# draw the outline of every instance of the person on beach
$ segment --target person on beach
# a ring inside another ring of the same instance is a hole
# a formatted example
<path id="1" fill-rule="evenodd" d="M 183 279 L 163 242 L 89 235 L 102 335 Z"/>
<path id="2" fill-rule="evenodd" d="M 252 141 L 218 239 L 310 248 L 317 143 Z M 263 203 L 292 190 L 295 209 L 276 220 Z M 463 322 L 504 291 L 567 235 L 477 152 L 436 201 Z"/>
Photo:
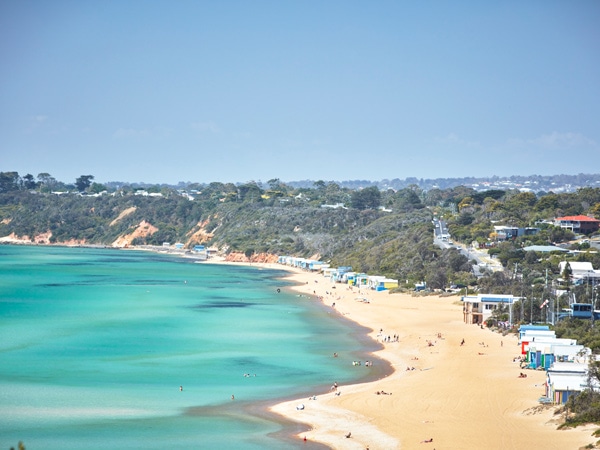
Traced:
<path id="1" fill-rule="evenodd" d="M 182 385 L 181 384 L 179 389 L 180 389 L 181 392 L 183 389 Z"/>

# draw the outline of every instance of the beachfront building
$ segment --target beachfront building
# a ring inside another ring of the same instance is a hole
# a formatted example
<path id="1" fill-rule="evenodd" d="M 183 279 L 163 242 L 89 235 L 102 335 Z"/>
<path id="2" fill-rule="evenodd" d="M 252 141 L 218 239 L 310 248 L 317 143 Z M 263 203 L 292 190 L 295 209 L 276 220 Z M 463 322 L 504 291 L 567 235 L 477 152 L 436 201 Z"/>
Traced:
<path id="1" fill-rule="evenodd" d="M 389 290 L 398 287 L 398 280 L 391 279 L 384 276 L 369 276 L 367 282 L 367 286 L 371 289 L 378 291 Z"/>
<path id="2" fill-rule="evenodd" d="M 330 265 L 323 262 L 314 260 L 309 263 L 308 268 L 310 271 L 315 272 L 321 272 L 324 268 L 328 268 L 329 266 Z"/>
<path id="3" fill-rule="evenodd" d="M 368 275 L 364 273 L 347 272 L 342 275 L 341 282 L 350 286 L 365 287 L 367 286 Z"/>
<path id="4" fill-rule="evenodd" d="M 364 273 L 353 273 L 352 277 L 348 277 L 348 283 L 349 285 L 359 287 L 359 288 L 366 287 L 368 283 L 368 275 Z"/>
<path id="5" fill-rule="evenodd" d="M 316 271 L 322 271 L 325 267 L 329 267 L 329 265 L 317 260 L 314 260 L 297 257 L 289 256 L 278 256 L 278 263 L 280 264 L 298 268 L 305 270 Z"/>
<path id="6" fill-rule="evenodd" d="M 504 305 L 508 306 L 509 314 L 509 323 L 512 323 L 512 304 L 520 298 L 511 295 L 479 294 L 476 296 L 462 296 L 461 300 L 463 303 L 463 319 L 466 324 L 484 324 L 491 315 L 494 310 Z"/>
<path id="7" fill-rule="evenodd" d="M 589 349 L 581 345 L 577 345 L 576 340 L 568 339 L 542 339 L 538 341 L 529 343 L 524 345 L 527 364 L 528 368 L 535 369 L 541 368 L 548 369 L 554 362 L 573 362 L 585 359 L 589 356 Z"/>
<path id="8" fill-rule="evenodd" d="M 335 269 L 331 272 L 330 279 L 332 282 L 339 283 L 343 282 L 343 277 L 348 273 L 352 271 L 352 267 L 350 266 L 342 266 Z"/>
<path id="9" fill-rule="evenodd" d="M 519 344 L 526 342 L 533 342 L 537 339 L 542 338 L 556 338 L 555 331 L 549 329 L 549 327 L 541 326 L 530 325 L 527 327 L 537 327 L 535 328 L 525 328 L 522 325 L 519 329 Z"/>
<path id="10" fill-rule="evenodd" d="M 584 390 L 590 388 L 590 382 L 594 384 L 592 387 L 596 389 L 599 387 L 597 381 L 590 380 L 587 373 L 588 369 L 587 363 L 560 362 L 556 362 L 547 370 L 546 379 L 546 397 L 552 402 L 556 404 L 564 404 L 570 396 L 575 395 Z"/>
<path id="11" fill-rule="evenodd" d="M 586 234 L 590 234 L 599 230 L 600 226 L 600 220 L 586 216 L 582 215 L 578 215 L 576 216 L 568 216 L 556 218 L 554 220 L 554 225 L 563 228 L 568 229 L 575 233 Z"/>
<path id="12" fill-rule="evenodd" d="M 519 343 L 521 343 L 523 337 L 526 332 L 531 331 L 550 331 L 549 326 L 547 325 L 520 325 L 518 330 L 519 334 Z"/>

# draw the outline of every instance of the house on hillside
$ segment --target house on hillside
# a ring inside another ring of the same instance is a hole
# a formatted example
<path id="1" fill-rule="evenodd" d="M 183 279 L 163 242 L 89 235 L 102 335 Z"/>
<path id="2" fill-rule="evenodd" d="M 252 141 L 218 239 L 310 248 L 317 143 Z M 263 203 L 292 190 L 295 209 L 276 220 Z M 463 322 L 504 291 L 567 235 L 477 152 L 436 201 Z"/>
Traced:
<path id="1" fill-rule="evenodd" d="M 540 230 L 539 228 L 531 227 L 518 227 L 499 225 L 494 226 L 494 231 L 496 235 L 497 240 L 501 241 L 506 240 L 513 239 L 517 237 L 533 235 L 537 234 Z"/>
<path id="2" fill-rule="evenodd" d="M 533 245 L 531 246 L 523 247 L 524 252 L 533 251 L 537 253 L 550 253 L 554 252 L 567 253 L 570 251 L 567 249 L 556 246 L 550 245 Z"/>
<path id="3" fill-rule="evenodd" d="M 569 261 L 568 263 L 571 269 L 571 276 L 575 284 L 586 283 L 590 283 L 595 286 L 595 285 L 600 283 L 600 270 L 595 270 L 591 262 Z M 559 273 L 563 274 L 567 263 L 567 261 L 561 261 L 559 264 Z"/>
<path id="4" fill-rule="evenodd" d="M 591 262 L 569 261 L 568 262 L 571 270 L 571 276 L 574 278 L 578 278 L 585 275 L 590 273 L 594 273 L 594 269 Z M 559 264 L 559 270 L 561 274 L 564 273 L 565 268 L 567 261 L 561 261 Z"/>
<path id="5" fill-rule="evenodd" d="M 582 215 L 575 216 L 568 216 L 556 218 L 554 220 L 554 225 L 563 228 L 571 230 L 575 233 L 582 234 L 590 234 L 595 232 L 599 230 L 600 226 L 600 220 L 586 216 Z"/>

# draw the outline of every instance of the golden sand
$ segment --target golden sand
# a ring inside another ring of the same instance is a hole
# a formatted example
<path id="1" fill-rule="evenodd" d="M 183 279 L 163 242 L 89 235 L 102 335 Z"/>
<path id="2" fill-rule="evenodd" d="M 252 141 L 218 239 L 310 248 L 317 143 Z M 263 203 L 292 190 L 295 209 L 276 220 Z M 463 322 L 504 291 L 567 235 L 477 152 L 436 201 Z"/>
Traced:
<path id="1" fill-rule="evenodd" d="M 382 342 L 384 348 L 374 355 L 388 361 L 395 370 L 393 374 L 375 382 L 338 387 L 339 396 L 332 392 L 321 393 L 314 402 L 303 398 L 278 404 L 272 407 L 272 411 L 294 421 L 308 424 L 311 430 L 297 435 L 299 441 L 321 442 L 335 449 L 503 449 L 578 449 L 597 440 L 591 434 L 597 428 L 590 426 L 567 430 L 556 430 L 561 417 L 554 415 L 555 408 L 538 404 L 538 398 L 544 394 L 545 372 L 527 370 L 527 378 L 517 377 L 522 370 L 512 359 L 520 354 L 515 335 L 504 336 L 478 326 L 463 324 L 460 297 L 421 297 L 363 290 L 362 294 L 369 299 L 369 303 L 357 301 L 358 291 L 337 283 L 335 291 L 322 275 L 287 268 L 276 264 L 262 264 L 263 267 L 291 270 L 290 279 L 299 284 L 293 289 L 314 296 L 322 296 L 326 306 L 335 302 L 335 312 L 372 330 L 369 334 L 372 339 Z M 383 342 L 384 337 L 399 335 L 399 342 Z M 352 364 L 351 355 L 338 354 L 338 359 L 346 358 Z M 304 404 L 305 410 L 295 409 L 299 403 Z"/>

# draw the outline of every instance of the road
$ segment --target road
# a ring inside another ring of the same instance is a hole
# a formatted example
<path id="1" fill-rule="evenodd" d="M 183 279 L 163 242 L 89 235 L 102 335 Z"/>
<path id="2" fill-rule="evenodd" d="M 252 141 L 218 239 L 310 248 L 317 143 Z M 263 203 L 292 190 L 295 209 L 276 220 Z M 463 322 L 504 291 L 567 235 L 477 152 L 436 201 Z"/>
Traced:
<path id="1" fill-rule="evenodd" d="M 469 261 L 476 261 L 472 266 L 472 270 L 475 276 L 479 277 L 483 276 L 482 270 L 487 269 L 494 271 L 504 270 L 499 261 L 493 259 L 488 255 L 487 251 L 483 251 L 459 244 L 454 243 L 450 235 L 446 222 L 440 219 L 435 218 L 433 219 L 434 229 L 434 245 L 435 245 L 442 249 L 454 248 L 467 257 Z"/>

